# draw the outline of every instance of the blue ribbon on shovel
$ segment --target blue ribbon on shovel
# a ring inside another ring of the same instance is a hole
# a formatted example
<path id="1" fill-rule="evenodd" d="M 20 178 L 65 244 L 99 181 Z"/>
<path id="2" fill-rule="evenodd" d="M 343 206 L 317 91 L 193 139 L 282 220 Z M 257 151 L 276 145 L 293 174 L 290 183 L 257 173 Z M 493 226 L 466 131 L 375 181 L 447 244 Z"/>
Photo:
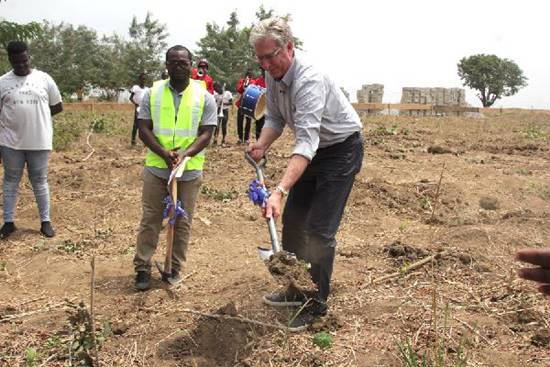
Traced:
<path id="1" fill-rule="evenodd" d="M 254 204 L 259 206 L 264 207 L 267 200 L 269 196 L 267 189 L 262 185 L 258 179 L 253 179 L 249 185 L 248 194 L 249 198 Z"/>
<path id="2" fill-rule="evenodd" d="M 176 218 L 179 216 L 183 217 L 187 217 L 187 213 L 186 212 L 183 208 L 181 202 L 182 201 L 178 199 L 175 206 L 175 215 L 171 218 L 169 220 L 169 224 L 173 226 L 175 225 Z M 164 198 L 163 203 L 165 204 L 165 208 L 163 210 L 163 219 L 168 218 L 169 213 L 172 208 L 174 204 L 170 195 L 169 195 Z"/>

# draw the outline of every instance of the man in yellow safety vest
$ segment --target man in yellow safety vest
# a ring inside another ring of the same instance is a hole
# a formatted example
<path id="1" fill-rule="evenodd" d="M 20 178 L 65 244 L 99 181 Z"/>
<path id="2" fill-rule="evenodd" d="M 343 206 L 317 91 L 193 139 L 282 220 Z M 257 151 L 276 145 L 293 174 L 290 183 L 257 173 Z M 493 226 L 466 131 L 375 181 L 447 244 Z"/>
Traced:
<path id="1" fill-rule="evenodd" d="M 204 148 L 208 145 L 217 123 L 217 111 L 214 97 L 205 89 L 203 84 L 190 78 L 192 67 L 192 56 L 188 48 L 178 45 L 170 48 L 166 53 L 166 69 L 170 79 L 156 81 L 143 97 L 138 117 L 139 135 L 148 149 L 142 177 L 143 184 L 142 203 L 143 212 L 138 235 L 134 262 L 136 273 L 135 287 L 139 290 L 147 290 L 150 285 L 151 259 L 156 249 L 162 224 L 164 205 L 163 201 L 167 194 L 167 181 L 172 170 L 183 158 L 190 157 L 183 174 L 178 180 L 178 197 L 185 215 L 178 217 L 175 224 L 174 233 L 171 282 L 173 284 L 181 280 L 180 270 L 186 259 L 186 253 L 194 208 L 202 181 L 202 173 L 204 161 Z"/>

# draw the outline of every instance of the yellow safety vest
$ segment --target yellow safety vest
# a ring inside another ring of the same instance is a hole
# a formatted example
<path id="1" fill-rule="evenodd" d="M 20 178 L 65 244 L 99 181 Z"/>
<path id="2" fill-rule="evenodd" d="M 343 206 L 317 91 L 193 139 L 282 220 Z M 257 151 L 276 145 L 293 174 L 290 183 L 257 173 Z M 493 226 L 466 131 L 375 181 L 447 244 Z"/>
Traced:
<path id="1" fill-rule="evenodd" d="M 204 89 L 201 83 L 190 79 L 190 83 L 183 92 L 178 110 L 177 119 L 172 95 L 169 86 L 169 80 L 163 80 L 155 82 L 151 88 L 150 99 L 150 104 L 151 118 L 153 122 L 153 132 L 159 143 L 167 150 L 180 149 L 185 149 L 195 141 L 197 137 L 199 124 L 201 120 L 204 108 Z M 149 149 L 146 158 L 145 165 L 150 167 L 167 168 L 167 165 L 164 159 Z M 202 170 L 205 158 L 203 150 L 189 160 L 186 166 L 186 170 Z"/>

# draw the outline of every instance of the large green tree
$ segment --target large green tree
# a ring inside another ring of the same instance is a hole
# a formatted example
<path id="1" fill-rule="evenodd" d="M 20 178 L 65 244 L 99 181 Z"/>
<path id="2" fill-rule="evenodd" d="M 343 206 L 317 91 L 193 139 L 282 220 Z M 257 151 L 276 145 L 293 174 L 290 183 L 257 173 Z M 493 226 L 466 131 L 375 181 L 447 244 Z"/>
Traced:
<path id="1" fill-rule="evenodd" d="M 215 81 L 226 84 L 226 89 L 234 90 L 238 80 L 248 68 L 253 69 L 258 76 L 259 72 L 259 66 L 255 59 L 253 50 L 249 44 L 249 38 L 251 26 L 241 26 L 237 14 L 234 10 L 225 25 L 221 27 L 215 23 L 206 23 L 206 35 L 197 42 L 198 49 L 196 53 L 197 58 L 206 58 L 209 63 L 209 72 Z M 266 10 L 262 4 L 256 13 L 257 20 L 262 20 L 271 17 L 275 15 L 273 10 Z M 302 43 L 298 38 L 294 38 L 295 47 L 300 48 Z M 288 14 L 282 17 L 289 20 L 291 16 Z"/>
<path id="2" fill-rule="evenodd" d="M 0 19 L 0 75 L 10 70 L 11 68 L 7 59 L 6 49 L 8 42 L 14 40 L 29 41 L 36 37 L 41 30 L 40 24 L 35 22 L 24 24 L 20 24 Z"/>
<path id="3" fill-rule="evenodd" d="M 147 73 L 151 79 L 157 79 L 164 68 L 164 56 L 167 46 L 166 40 L 169 34 L 165 25 L 156 20 L 152 16 L 149 12 L 141 24 L 134 15 L 129 29 L 130 41 L 126 44 L 125 51 L 125 60 L 129 81 L 136 82 L 138 75 L 142 72 Z"/>
<path id="4" fill-rule="evenodd" d="M 81 25 L 76 28 L 69 24 L 62 23 L 55 25 L 45 22 L 39 35 L 31 44 L 31 53 L 33 65 L 49 73 L 56 82 L 61 92 L 67 95 L 76 93 L 79 99 L 93 87 L 99 85 L 101 75 L 100 71 L 104 64 L 102 59 L 101 46 L 98 39 L 96 31 Z"/>
<path id="5" fill-rule="evenodd" d="M 478 97 L 481 100 L 483 107 L 489 107 L 493 105 L 496 100 L 506 96 L 511 96 L 527 85 L 527 79 L 523 74 L 523 72 L 516 63 L 508 59 L 502 59 L 494 55 L 478 54 L 468 57 L 462 58 L 458 64 L 458 75 L 463 80 L 463 84 L 479 92 Z"/>

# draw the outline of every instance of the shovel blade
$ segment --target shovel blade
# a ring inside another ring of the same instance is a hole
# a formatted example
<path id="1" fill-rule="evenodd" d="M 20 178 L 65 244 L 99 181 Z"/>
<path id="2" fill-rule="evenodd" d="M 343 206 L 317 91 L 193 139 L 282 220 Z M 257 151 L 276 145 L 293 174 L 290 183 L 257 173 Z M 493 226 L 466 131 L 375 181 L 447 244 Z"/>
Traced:
<path id="1" fill-rule="evenodd" d="M 273 252 L 271 249 L 261 248 L 263 247 L 258 247 L 258 253 L 261 260 L 265 262 L 270 260 L 274 253 Z"/>

